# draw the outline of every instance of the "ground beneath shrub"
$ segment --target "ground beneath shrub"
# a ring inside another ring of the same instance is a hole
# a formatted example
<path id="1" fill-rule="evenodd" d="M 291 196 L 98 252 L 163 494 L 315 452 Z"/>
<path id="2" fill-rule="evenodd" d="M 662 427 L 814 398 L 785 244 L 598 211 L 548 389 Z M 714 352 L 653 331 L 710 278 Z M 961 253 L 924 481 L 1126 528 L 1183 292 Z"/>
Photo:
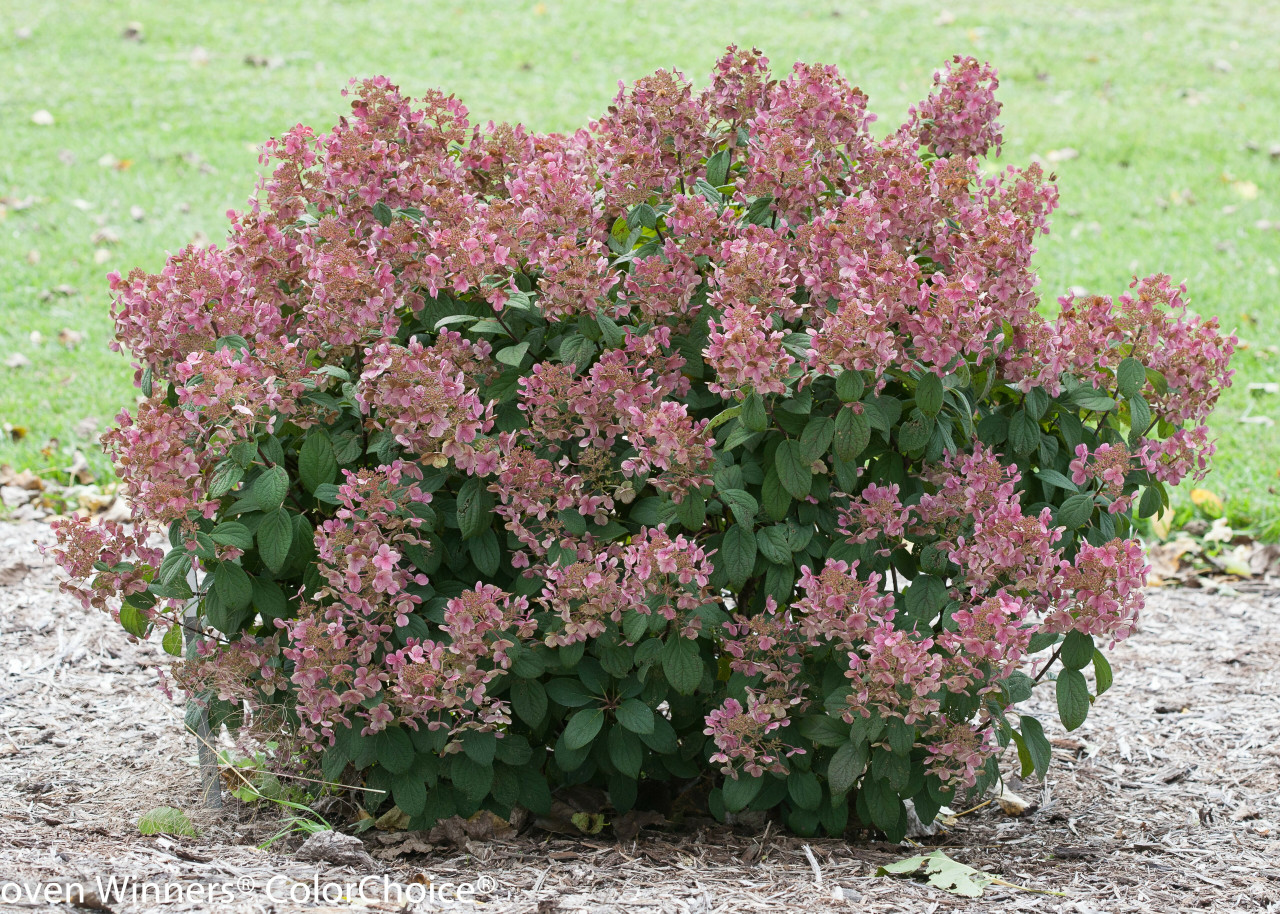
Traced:
<path id="1" fill-rule="evenodd" d="M 1010 782 L 1034 810 L 1016 819 L 990 803 L 919 842 L 1022 888 L 991 885 L 981 899 L 965 899 L 916 882 L 874 876 L 877 867 L 921 851 L 908 845 L 821 839 L 807 842 L 766 829 L 686 823 L 681 832 L 646 829 L 637 840 L 620 842 L 607 834 L 578 841 L 540 831 L 483 840 L 373 831 L 364 841 L 372 862 L 356 868 L 299 862 L 284 841 L 263 852 L 254 848 L 277 830 L 282 816 L 231 801 L 220 814 L 198 806 L 194 743 L 182 734 L 181 707 L 156 689 L 154 645 L 136 645 L 107 617 L 86 612 L 57 592 L 54 574 L 31 541 L 49 536 L 44 526 L 0 524 L 0 910 L 30 911 L 85 887 L 84 904 L 114 911 L 165 910 L 275 911 L 405 910 L 377 879 L 353 900 L 336 900 L 339 885 L 381 876 L 416 893 L 400 897 L 456 909 L 448 883 L 478 886 L 477 907 L 493 912 L 726 912 L 775 910 L 1128 912 L 1163 911 L 1280 911 L 1280 585 L 1273 581 L 1240 585 L 1238 590 L 1153 590 L 1140 633 L 1114 651 L 1115 683 L 1075 734 L 1053 728 L 1055 762 L 1047 784 Z M 138 815 L 157 806 L 183 807 L 200 830 L 200 837 L 141 837 Z M 171 901 L 157 903 L 155 891 L 168 891 Z M 109 893 L 112 876 L 123 896 Z"/>

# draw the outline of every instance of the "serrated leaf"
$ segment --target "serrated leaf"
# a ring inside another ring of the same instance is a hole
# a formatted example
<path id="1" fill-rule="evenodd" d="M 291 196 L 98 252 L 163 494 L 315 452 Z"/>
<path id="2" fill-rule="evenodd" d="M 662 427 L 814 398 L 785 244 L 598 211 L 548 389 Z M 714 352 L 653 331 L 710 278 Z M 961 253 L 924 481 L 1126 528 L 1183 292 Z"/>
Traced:
<path id="1" fill-rule="evenodd" d="M 213 542 L 221 545 L 234 547 L 246 551 L 253 547 L 253 534 L 244 524 L 234 521 L 228 521 L 220 524 L 213 529 L 209 535 Z"/>
<path id="2" fill-rule="evenodd" d="M 287 559 L 292 542 L 294 530 L 292 520 L 288 512 L 282 508 L 278 508 L 264 517 L 258 527 L 256 537 L 259 555 L 266 566 L 274 572 L 279 572 Z"/>
<path id="3" fill-rule="evenodd" d="M 603 711 L 598 708 L 590 708 L 577 711 L 569 718 L 563 734 L 565 743 L 570 749 L 581 749 L 588 745 L 601 730 L 604 719 Z"/>
<path id="4" fill-rule="evenodd" d="M 940 378 L 931 371 L 926 371 L 919 379 L 915 393 L 916 406 L 925 414 L 932 417 L 937 415 L 940 411 L 943 403 L 944 389 Z"/>
<path id="5" fill-rule="evenodd" d="M 701 682 L 703 674 L 703 664 L 696 644 L 690 640 L 674 634 L 664 643 L 661 656 L 663 672 L 670 684 L 682 695 L 691 695 Z"/>
<path id="6" fill-rule="evenodd" d="M 1129 357 L 1121 361 L 1116 370 L 1116 374 L 1119 392 L 1127 398 L 1137 395 L 1145 385 L 1147 380 L 1146 367 L 1136 359 Z"/>
<path id="7" fill-rule="evenodd" d="M 801 459 L 798 446 L 792 440 L 784 440 L 779 444 L 775 454 L 775 466 L 780 481 L 786 491 L 795 499 L 803 499 L 808 496 L 812 483 L 811 467 Z"/>
<path id="8" fill-rule="evenodd" d="M 414 761 L 416 753 L 411 738 L 405 730 L 399 727 L 389 727 L 373 735 L 374 743 L 375 757 L 379 764 L 393 774 L 401 774 L 409 770 Z"/>
<path id="9" fill-rule="evenodd" d="M 730 587 L 738 590 L 750 576 L 754 568 L 757 546 L 755 537 L 751 531 L 733 523 L 725 533 L 716 561 L 718 565 L 723 565 Z"/>
<path id="10" fill-rule="evenodd" d="M 838 796 L 846 794 L 850 791 L 866 767 L 868 756 L 868 744 L 862 741 L 845 740 L 839 747 L 833 756 L 828 767 L 828 784 L 832 794 Z"/>
<path id="11" fill-rule="evenodd" d="M 1086 493 L 1080 493 L 1067 498 L 1058 508 L 1055 516 L 1057 522 L 1070 530 L 1075 530 L 1085 525 L 1092 516 L 1094 509 L 1093 495 Z"/>
<path id="12" fill-rule="evenodd" d="M 1083 724 L 1089 711 L 1090 701 L 1086 680 L 1080 671 L 1067 669 L 1060 672 L 1056 684 L 1056 696 L 1060 719 L 1068 731 L 1074 730 Z"/>
<path id="13" fill-rule="evenodd" d="M 731 509 L 738 524 L 750 530 L 754 525 L 756 516 L 759 510 L 759 506 L 755 498 L 743 489 L 729 489 L 718 493 L 722 501 Z"/>
<path id="14" fill-rule="evenodd" d="M 614 714 L 621 726 L 634 733 L 644 735 L 654 733 L 654 714 L 651 708 L 638 698 L 630 698 L 621 703 Z"/>
<path id="15" fill-rule="evenodd" d="M 145 637 L 149 623 L 147 619 L 139 609 L 127 603 L 123 603 L 120 608 L 119 615 L 119 620 L 123 629 L 130 634 L 140 638 Z"/>
<path id="16" fill-rule="evenodd" d="M 232 461 L 223 461 L 215 470 L 210 482 L 209 494 L 210 498 L 220 498 L 235 488 L 243 477 L 246 470 Z"/>
<path id="17" fill-rule="evenodd" d="M 838 377 L 836 381 L 836 392 L 839 399 L 845 403 L 852 403 L 861 399 L 865 390 L 865 380 L 861 372 L 853 369 L 846 369 Z"/>
<path id="18" fill-rule="evenodd" d="M 799 454 L 801 462 L 807 465 L 811 465 L 825 455 L 831 445 L 834 434 L 835 423 L 831 418 L 824 416 L 814 416 L 807 424 L 799 440 Z"/>
<path id="19" fill-rule="evenodd" d="M 213 586 L 219 597 L 230 610 L 237 612 L 246 608 L 251 604 L 253 593 L 252 580 L 239 564 L 232 562 L 221 562 L 213 573 Z"/>
<path id="20" fill-rule="evenodd" d="M 305 440 L 299 452 L 298 463 L 298 470 L 301 483 L 308 492 L 314 493 L 320 485 L 332 482 L 339 469 L 332 443 L 327 434 L 315 429 Z"/>
<path id="21" fill-rule="evenodd" d="M 862 454 L 870 442 L 871 426 L 865 412 L 855 412 L 853 408 L 840 409 L 835 422 L 833 440 L 834 452 L 838 458 L 844 461 L 852 461 Z"/>
<path id="22" fill-rule="evenodd" d="M 484 495 L 480 478 L 473 476 L 468 478 L 459 491 L 456 504 L 456 514 L 462 539 L 467 540 L 476 536 L 491 523 L 491 518 L 487 517 L 484 508 Z"/>
<path id="23" fill-rule="evenodd" d="M 281 506 L 288 492 L 289 480 L 286 470 L 280 466 L 274 466 L 267 469 L 254 481 L 251 492 L 254 504 L 260 511 L 269 512 Z"/>

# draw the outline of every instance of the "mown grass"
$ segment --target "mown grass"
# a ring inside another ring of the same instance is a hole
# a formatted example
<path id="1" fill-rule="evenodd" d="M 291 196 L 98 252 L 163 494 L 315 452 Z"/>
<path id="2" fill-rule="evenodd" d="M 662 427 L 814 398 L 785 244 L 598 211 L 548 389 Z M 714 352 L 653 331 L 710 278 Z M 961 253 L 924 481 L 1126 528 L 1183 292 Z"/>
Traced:
<path id="1" fill-rule="evenodd" d="M 1072 286 L 1118 294 L 1134 273 L 1165 271 L 1189 283 L 1193 306 L 1241 334 L 1237 381 L 1213 422 L 1221 452 L 1208 486 L 1222 496 L 1233 524 L 1272 538 L 1280 536 L 1280 436 L 1274 427 L 1238 421 L 1251 403 L 1246 384 L 1280 381 L 1280 229 L 1280 139 L 1280 12 L 1242 0 L 1051 4 L 996 0 L 939 6 L 893 0 L 795 5 L 769 2 L 445 3 L 402 0 L 125 0 L 121 2 L 0 0 L 0 197 L 0 420 L 13 428 L 0 445 L 0 461 L 39 468 L 67 464 L 95 422 L 101 430 L 134 395 L 127 359 L 111 352 L 106 270 L 158 269 L 166 253 L 196 238 L 221 239 L 227 209 L 242 206 L 258 174 L 255 145 L 299 121 L 326 128 L 345 110 L 340 91 L 350 76 L 386 73 L 413 94 L 437 85 L 460 95 L 478 119 L 521 120 L 539 129 L 572 129 L 603 110 L 621 80 L 674 65 L 700 81 L 729 42 L 762 47 L 781 71 L 797 58 L 835 63 L 868 93 L 886 128 L 927 91 L 933 69 L 954 53 L 973 54 L 1000 67 L 1006 131 L 1004 163 L 1024 164 L 1034 155 L 1056 159 L 1063 205 L 1037 259 L 1048 301 Z M 1256 393 L 1252 415 L 1280 416 L 1280 395 Z M 85 335 L 73 350 L 57 342 L 64 328 Z M 51 127 L 31 122 L 40 108 L 54 115 Z M 31 361 L 23 369 L 3 366 L 16 353 Z M 143 40 L 123 36 L 134 22 Z"/>

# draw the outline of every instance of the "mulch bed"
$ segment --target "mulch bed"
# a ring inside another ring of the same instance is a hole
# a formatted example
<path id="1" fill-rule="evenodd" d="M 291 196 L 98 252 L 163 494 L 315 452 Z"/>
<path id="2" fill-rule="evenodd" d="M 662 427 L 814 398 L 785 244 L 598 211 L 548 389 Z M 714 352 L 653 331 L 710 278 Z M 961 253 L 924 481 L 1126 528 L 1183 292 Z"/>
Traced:
<path id="1" fill-rule="evenodd" d="M 962 816 L 920 843 L 1023 888 L 991 885 L 980 899 L 963 898 L 917 882 L 875 876 L 876 867 L 923 851 L 908 844 L 796 838 L 767 829 L 686 823 L 680 831 L 647 829 L 636 840 L 620 842 L 607 834 L 576 840 L 533 829 L 508 837 L 478 838 L 371 831 L 364 838 L 373 863 L 353 868 L 299 861 L 284 841 L 263 852 L 255 847 L 279 829 L 282 814 L 230 801 L 220 813 L 198 807 L 194 743 L 182 732 L 182 707 L 156 689 L 158 646 L 135 644 L 106 616 L 87 612 L 57 591 L 55 574 L 31 541 L 49 536 L 40 524 L 0 524 L 0 910 L 30 911 L 47 905 L 4 894 L 7 881 L 42 891 L 78 883 L 87 887 L 85 903 L 116 911 L 405 910 L 374 887 L 362 899 L 331 901 L 315 897 L 313 887 L 385 876 L 423 896 L 434 883 L 436 908 L 468 909 L 443 890 L 446 883 L 479 884 L 475 908 L 496 912 L 726 912 L 779 910 L 905 912 L 954 910 L 1071 912 L 1280 911 L 1280 585 L 1271 579 L 1197 590 L 1154 588 L 1139 633 L 1111 653 L 1116 683 L 1074 734 L 1051 725 L 1055 759 L 1047 782 L 1008 783 L 1033 808 L 1023 817 L 1010 817 L 995 802 Z M 200 831 L 200 837 L 140 836 L 138 815 L 162 805 L 184 808 Z M 180 901 L 94 895 L 95 879 L 184 887 Z M 190 891 L 198 883 L 234 886 L 237 893 L 211 904 Z M 1034 699 L 1042 721 L 1055 718 L 1048 693 Z M 290 888 L 305 902 L 286 901 Z"/>

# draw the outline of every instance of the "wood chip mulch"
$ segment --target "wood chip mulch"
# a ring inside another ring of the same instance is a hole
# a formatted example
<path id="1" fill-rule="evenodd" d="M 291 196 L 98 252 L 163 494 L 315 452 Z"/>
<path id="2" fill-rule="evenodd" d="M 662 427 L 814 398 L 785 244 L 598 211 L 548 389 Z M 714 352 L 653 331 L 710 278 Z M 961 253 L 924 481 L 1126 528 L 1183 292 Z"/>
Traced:
<path id="1" fill-rule="evenodd" d="M 1111 652 L 1116 685 L 1098 701 L 1084 726 L 1070 735 L 1051 724 L 1055 763 L 1046 782 L 1009 780 L 1008 787 L 1032 805 L 1025 815 L 1011 818 L 994 802 L 953 820 L 936 835 L 898 846 L 867 840 L 800 839 L 768 829 L 686 823 L 680 831 L 646 828 L 635 840 L 620 842 L 608 833 L 576 840 L 532 828 L 512 836 L 430 841 L 428 835 L 372 831 L 363 838 L 374 865 L 355 868 L 298 861 L 291 855 L 302 839 L 255 849 L 281 827 L 282 814 L 229 801 L 220 813 L 198 806 L 194 743 L 182 733 L 182 706 L 156 689 L 158 646 L 134 644 L 114 623 L 58 594 L 55 573 L 32 543 L 49 535 L 41 524 L 0 524 L 0 911 L 69 910 L 5 888 L 7 883 L 38 893 L 83 884 L 85 907 L 118 912 L 207 910 L 233 912 L 461 910 L 539 914 L 642 912 L 866 911 L 871 912 L 1021 911 L 1050 912 L 1280 911 L 1280 583 L 1270 578 L 1214 589 L 1153 589 L 1139 633 Z M 979 899 L 963 898 L 915 881 L 874 876 L 877 866 L 934 848 L 1017 887 L 991 885 Z M 425 893 L 430 885 L 441 893 L 417 905 L 381 899 L 379 887 L 360 897 L 317 897 L 313 887 L 356 882 L 368 875 Z M 185 809 L 200 837 L 140 836 L 137 817 L 158 805 Z M 180 898 L 95 894 L 95 882 L 115 876 L 117 886 L 179 886 Z M 229 885 L 237 891 L 214 904 L 200 899 L 194 885 Z M 453 901 L 446 886 L 463 882 L 480 886 L 474 903 Z M 1027 708 L 1043 720 L 1056 719 L 1049 689 Z"/>

